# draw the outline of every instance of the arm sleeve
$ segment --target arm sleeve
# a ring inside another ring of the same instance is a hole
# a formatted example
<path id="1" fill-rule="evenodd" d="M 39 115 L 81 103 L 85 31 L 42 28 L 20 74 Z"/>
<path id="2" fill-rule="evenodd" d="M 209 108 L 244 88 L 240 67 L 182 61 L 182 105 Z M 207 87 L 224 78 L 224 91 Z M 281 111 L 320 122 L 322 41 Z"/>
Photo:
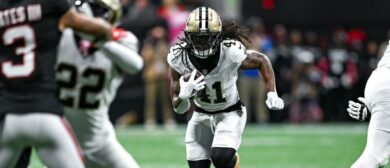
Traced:
<path id="1" fill-rule="evenodd" d="M 114 41 L 108 41 L 102 45 L 101 49 L 105 54 L 105 55 L 113 61 L 115 65 L 116 65 L 122 70 L 127 73 L 132 74 L 133 74 L 140 71 L 143 67 L 143 61 L 140 55 L 136 52 Z"/>
<path id="2" fill-rule="evenodd" d="M 133 74 L 142 70 L 144 64 L 143 60 L 139 54 L 138 53 L 138 41 L 136 37 L 130 33 L 127 34 L 127 35 L 118 40 L 118 42 L 114 41 L 108 41 L 101 45 L 100 49 L 104 52 L 107 57 L 111 59 L 114 63 L 116 65 L 122 70 L 127 73 L 132 74 Z"/>

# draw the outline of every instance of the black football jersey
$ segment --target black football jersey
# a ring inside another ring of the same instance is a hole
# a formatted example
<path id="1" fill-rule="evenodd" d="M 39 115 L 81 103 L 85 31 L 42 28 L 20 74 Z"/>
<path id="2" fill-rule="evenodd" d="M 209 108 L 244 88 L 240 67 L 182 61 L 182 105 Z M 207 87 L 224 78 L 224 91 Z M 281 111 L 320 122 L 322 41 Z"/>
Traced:
<path id="1" fill-rule="evenodd" d="M 55 80 L 55 67 L 57 51 L 57 47 L 61 36 L 58 26 L 60 18 L 69 10 L 70 6 L 67 0 L 0 0 L 0 98 L 0 113 L 24 113 L 39 112 L 61 114 L 62 108 L 57 96 L 57 88 Z"/>

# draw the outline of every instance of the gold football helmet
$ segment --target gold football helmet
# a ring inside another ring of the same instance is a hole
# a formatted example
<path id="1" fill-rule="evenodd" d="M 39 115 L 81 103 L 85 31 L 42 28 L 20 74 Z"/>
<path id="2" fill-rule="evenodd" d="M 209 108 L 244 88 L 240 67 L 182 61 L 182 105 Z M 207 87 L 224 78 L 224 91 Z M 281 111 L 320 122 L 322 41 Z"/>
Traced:
<path id="1" fill-rule="evenodd" d="M 122 13 L 121 5 L 119 0 L 74 0 L 74 4 L 76 8 L 79 12 L 85 13 L 94 17 L 100 17 L 106 20 L 113 25 L 116 26 L 118 25 L 121 17 Z"/>
<path id="2" fill-rule="evenodd" d="M 187 41 L 188 41 L 192 48 L 192 53 L 196 56 L 203 59 L 208 57 L 216 52 L 219 46 L 221 40 L 222 24 L 219 14 L 214 10 L 208 7 L 199 7 L 192 11 L 189 15 L 187 19 L 185 31 L 185 37 Z"/>

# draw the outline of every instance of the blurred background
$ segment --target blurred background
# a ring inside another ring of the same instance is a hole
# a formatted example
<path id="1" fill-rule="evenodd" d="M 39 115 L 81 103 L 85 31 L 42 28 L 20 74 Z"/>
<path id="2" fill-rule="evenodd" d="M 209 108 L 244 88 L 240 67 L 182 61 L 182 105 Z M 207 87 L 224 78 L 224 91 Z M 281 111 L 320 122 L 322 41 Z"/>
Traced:
<path id="1" fill-rule="evenodd" d="M 118 139 L 140 164 L 144 168 L 180 168 L 187 167 L 184 138 L 185 134 L 185 124 L 192 114 L 176 115 L 172 109 L 169 96 L 169 78 L 166 58 L 169 47 L 182 37 L 186 19 L 190 11 L 202 5 L 208 5 L 221 14 L 223 20 L 234 19 L 249 29 L 251 40 L 250 48 L 265 53 L 271 61 L 275 72 L 278 93 L 285 101 L 285 109 L 281 111 L 268 111 L 264 103 L 266 98 L 261 76 L 255 71 L 241 71 L 238 83 L 241 97 L 248 109 L 248 119 L 240 151 L 241 167 L 248 168 L 347 168 L 357 159 L 364 148 L 368 122 L 356 122 L 349 118 L 346 111 L 347 101 L 362 96 L 367 79 L 376 66 L 384 51 L 390 37 L 390 16 L 385 8 L 390 7 L 390 0 L 177 0 L 121 0 L 123 7 L 123 15 L 121 27 L 134 33 L 140 40 L 140 52 L 145 61 L 144 70 L 139 74 L 126 77 L 110 110 L 110 119 L 116 124 Z M 32 168 L 42 167 L 36 157 L 32 162 Z"/>
<path id="2" fill-rule="evenodd" d="M 260 75 L 255 71 L 242 71 L 238 82 L 242 98 L 248 109 L 248 123 L 260 124 L 275 123 L 310 123 L 351 122 L 346 112 L 347 100 L 363 96 L 364 86 L 369 76 L 381 57 L 390 37 L 390 15 L 385 14 L 385 7 L 390 6 L 390 1 L 382 0 L 359 0 L 359 4 L 354 0 L 329 0 L 325 1 L 315 0 L 222 0 L 207 1 L 185 0 L 121 0 L 123 7 L 122 27 L 133 32 L 140 40 L 140 51 L 145 60 L 145 67 L 142 73 L 135 76 L 127 76 L 110 111 L 112 121 L 120 125 L 143 124 L 148 128 L 152 129 L 161 124 L 172 129 L 176 123 L 185 123 L 191 114 L 179 116 L 173 113 L 169 97 L 168 66 L 166 62 L 166 57 L 169 47 L 176 42 L 178 38 L 183 36 L 182 30 L 185 26 L 186 18 L 191 10 L 202 5 L 207 5 L 217 10 L 221 15 L 223 20 L 234 19 L 249 29 L 251 40 L 251 48 L 265 53 L 271 60 L 275 71 L 278 94 L 286 101 L 286 108 L 281 111 L 268 111 L 265 107 L 265 94 Z"/>

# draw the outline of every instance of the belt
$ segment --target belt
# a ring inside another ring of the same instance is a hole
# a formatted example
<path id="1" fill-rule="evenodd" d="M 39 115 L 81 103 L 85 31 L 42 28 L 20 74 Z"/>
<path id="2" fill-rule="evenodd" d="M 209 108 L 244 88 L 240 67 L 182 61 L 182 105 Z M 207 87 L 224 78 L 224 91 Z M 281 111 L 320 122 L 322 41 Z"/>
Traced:
<path id="1" fill-rule="evenodd" d="M 210 111 L 205 110 L 200 107 L 196 106 L 195 107 L 195 111 L 200 113 L 211 114 L 225 113 L 234 111 L 241 110 L 243 105 L 243 103 L 239 100 L 238 102 L 233 105 L 230 106 L 224 109 L 210 112 Z"/>

